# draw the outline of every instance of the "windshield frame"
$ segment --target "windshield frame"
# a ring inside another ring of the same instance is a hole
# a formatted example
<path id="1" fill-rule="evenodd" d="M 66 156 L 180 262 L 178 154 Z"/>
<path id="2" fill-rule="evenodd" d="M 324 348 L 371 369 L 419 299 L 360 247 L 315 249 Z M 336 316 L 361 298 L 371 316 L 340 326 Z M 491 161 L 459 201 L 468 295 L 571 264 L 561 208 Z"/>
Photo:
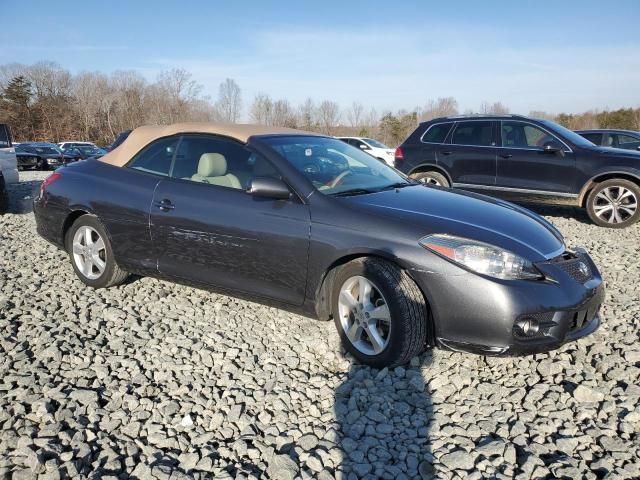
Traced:
<path id="1" fill-rule="evenodd" d="M 391 150 L 391 147 L 389 147 L 381 142 L 377 140 L 373 139 L 366 137 L 368 138 L 362 138 L 362 141 L 374 148 L 378 148 L 382 149 Z"/>
<path id="2" fill-rule="evenodd" d="M 290 169 L 295 171 L 295 177 L 302 177 L 311 190 L 327 197 L 345 196 L 353 190 L 353 195 L 376 193 L 387 189 L 420 184 L 384 162 L 335 137 L 317 135 L 289 134 L 260 136 L 259 140 L 272 153 Z M 328 186 L 346 172 L 351 172 L 343 178 L 353 177 L 345 184 L 341 182 L 334 186 Z M 310 168 L 303 168 L 303 163 L 308 156 Z M 339 173 L 332 178 L 334 166 Z M 370 179 L 379 179 L 384 181 L 371 183 Z M 311 149 L 318 149 L 318 154 L 311 153 Z M 326 174 L 329 178 L 328 182 L 322 175 Z"/>
<path id="3" fill-rule="evenodd" d="M 552 132 L 559 136 L 564 140 L 575 146 L 583 148 L 592 148 L 597 146 L 577 133 L 553 121 L 545 119 L 538 119 L 537 121 Z"/>

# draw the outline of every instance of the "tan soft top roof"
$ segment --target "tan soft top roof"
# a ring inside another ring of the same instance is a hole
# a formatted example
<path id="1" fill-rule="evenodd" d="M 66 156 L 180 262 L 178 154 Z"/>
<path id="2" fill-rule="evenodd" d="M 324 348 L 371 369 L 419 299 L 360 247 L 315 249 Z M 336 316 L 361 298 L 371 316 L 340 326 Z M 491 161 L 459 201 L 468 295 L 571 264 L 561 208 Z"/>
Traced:
<path id="1" fill-rule="evenodd" d="M 115 149 L 98 160 L 116 166 L 123 166 L 138 152 L 146 145 L 159 138 L 182 133 L 204 133 L 215 134 L 230 137 L 240 141 L 246 143 L 250 137 L 257 135 L 282 134 L 311 135 L 320 135 L 316 133 L 282 127 L 274 127 L 261 125 L 239 124 L 193 123 L 181 123 L 169 125 L 143 126 L 133 130 L 125 141 Z"/>

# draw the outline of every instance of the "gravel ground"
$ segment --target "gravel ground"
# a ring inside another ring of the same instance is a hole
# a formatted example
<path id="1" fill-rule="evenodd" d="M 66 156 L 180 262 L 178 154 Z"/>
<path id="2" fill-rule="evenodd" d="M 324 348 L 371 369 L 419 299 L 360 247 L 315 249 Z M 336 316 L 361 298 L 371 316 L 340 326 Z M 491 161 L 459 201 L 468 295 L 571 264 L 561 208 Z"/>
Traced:
<path id="1" fill-rule="evenodd" d="M 255 304 L 149 278 L 138 278 L 118 288 L 93 291 L 77 280 L 65 254 L 37 237 L 29 197 L 45 174 L 23 171 L 21 185 L 11 187 L 12 212 L 0 218 L 0 476 L 11 478 L 213 478 L 463 478 L 467 480 L 483 478 L 640 478 L 640 312 L 639 225 L 622 231 L 597 228 L 579 210 L 555 208 L 537 209 L 564 231 L 569 245 L 585 245 L 594 255 L 608 286 L 602 327 L 592 336 L 548 354 L 512 359 L 487 358 L 435 350 L 415 359 L 406 367 L 380 371 L 356 365 L 342 355 L 334 326 Z"/>

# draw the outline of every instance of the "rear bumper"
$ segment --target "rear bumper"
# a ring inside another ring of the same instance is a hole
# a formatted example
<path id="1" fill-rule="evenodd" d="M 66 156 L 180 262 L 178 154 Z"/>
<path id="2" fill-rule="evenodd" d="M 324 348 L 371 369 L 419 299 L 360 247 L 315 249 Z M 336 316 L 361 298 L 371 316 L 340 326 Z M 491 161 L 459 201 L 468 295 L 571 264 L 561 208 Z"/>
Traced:
<path id="1" fill-rule="evenodd" d="M 604 300 L 605 289 L 597 268 L 589 256 L 583 251 L 576 260 L 587 264 L 590 272 L 589 278 L 574 278 L 576 273 L 555 261 L 545 262 L 536 266 L 545 274 L 546 279 L 542 281 L 501 281 L 469 273 L 452 277 L 422 272 L 411 273 L 423 291 L 431 307 L 434 320 L 434 344 L 446 349 L 488 355 L 517 356 L 544 352 L 556 349 L 566 343 L 577 340 L 594 332 L 600 325 L 599 309 Z M 522 325 L 533 326 L 525 333 Z"/>
<path id="2" fill-rule="evenodd" d="M 33 202 L 33 211 L 36 223 L 36 230 L 39 235 L 52 244 L 64 250 L 64 242 L 62 232 L 62 227 L 65 219 L 68 212 L 61 206 L 55 205 L 38 195 Z"/>

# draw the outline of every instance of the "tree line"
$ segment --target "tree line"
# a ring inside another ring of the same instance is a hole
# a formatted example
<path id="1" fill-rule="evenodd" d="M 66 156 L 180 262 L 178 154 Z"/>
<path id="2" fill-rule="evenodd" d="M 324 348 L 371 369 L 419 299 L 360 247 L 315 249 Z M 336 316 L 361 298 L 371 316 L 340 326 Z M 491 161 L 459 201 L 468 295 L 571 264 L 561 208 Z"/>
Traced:
<path id="1" fill-rule="evenodd" d="M 109 73 L 83 72 L 74 75 L 54 62 L 40 62 L 32 65 L 14 64 L 0 65 L 0 122 L 10 124 L 16 141 L 60 141 L 70 139 L 92 140 L 100 144 L 110 143 L 119 132 L 147 124 L 166 124 L 188 121 L 207 121 L 237 123 L 242 120 L 266 125 L 291 127 L 333 135 L 372 136 L 391 146 L 401 143 L 419 122 L 443 116 L 476 113 L 509 114 L 509 108 L 501 102 L 482 102 L 476 112 L 468 110 L 461 112 L 456 98 L 446 97 L 426 101 L 424 105 L 407 110 L 379 112 L 356 101 L 344 107 L 330 99 L 316 100 L 309 98 L 296 106 L 286 99 L 275 99 L 266 93 L 259 93 L 247 102 L 236 80 L 227 78 L 220 84 L 215 99 L 203 94 L 203 88 L 187 70 L 175 68 L 160 72 L 154 81 L 149 81 L 138 72 L 131 70 Z M 529 116 L 552 119 L 569 128 L 618 128 L 640 130 L 640 108 L 594 111 L 577 114 L 551 114 L 541 111 L 530 111 Z"/>

